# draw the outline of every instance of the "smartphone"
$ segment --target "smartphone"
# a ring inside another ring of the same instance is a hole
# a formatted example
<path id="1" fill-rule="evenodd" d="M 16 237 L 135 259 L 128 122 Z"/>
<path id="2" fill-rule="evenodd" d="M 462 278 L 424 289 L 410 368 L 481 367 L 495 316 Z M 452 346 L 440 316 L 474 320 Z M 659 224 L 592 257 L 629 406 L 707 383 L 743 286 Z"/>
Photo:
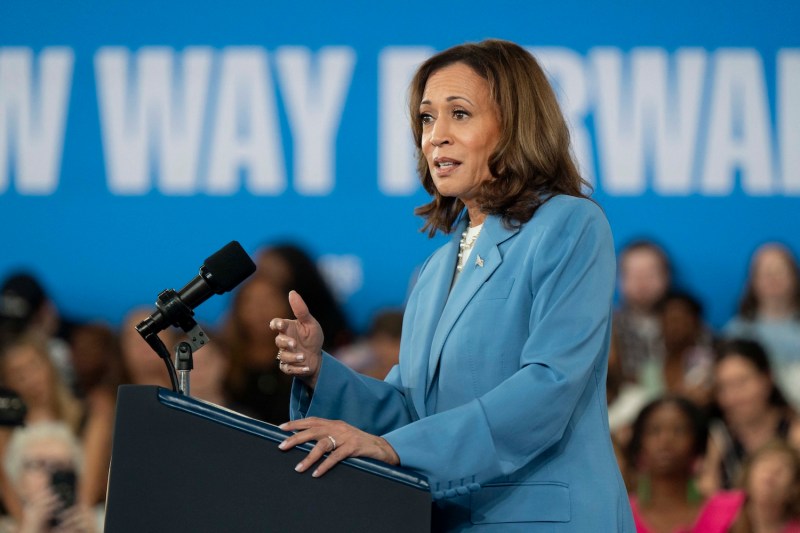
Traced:
<path id="1" fill-rule="evenodd" d="M 60 516 L 62 512 L 74 506 L 76 499 L 76 475 L 74 470 L 57 470 L 52 472 L 50 482 L 52 491 L 58 498 L 59 504 L 50 520 L 50 526 L 53 527 L 60 523 Z"/>

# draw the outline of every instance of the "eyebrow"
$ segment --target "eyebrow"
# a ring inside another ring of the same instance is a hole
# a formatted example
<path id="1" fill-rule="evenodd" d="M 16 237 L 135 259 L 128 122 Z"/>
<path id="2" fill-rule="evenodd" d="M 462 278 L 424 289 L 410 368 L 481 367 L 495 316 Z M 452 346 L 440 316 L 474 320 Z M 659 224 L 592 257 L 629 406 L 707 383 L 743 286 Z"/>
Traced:
<path id="1" fill-rule="evenodd" d="M 465 97 L 461 96 L 450 96 L 446 98 L 446 101 L 449 102 L 456 100 L 463 100 L 467 102 L 472 105 L 474 105 L 472 101 Z M 420 102 L 420 105 L 429 105 L 433 102 L 427 99 Z"/>

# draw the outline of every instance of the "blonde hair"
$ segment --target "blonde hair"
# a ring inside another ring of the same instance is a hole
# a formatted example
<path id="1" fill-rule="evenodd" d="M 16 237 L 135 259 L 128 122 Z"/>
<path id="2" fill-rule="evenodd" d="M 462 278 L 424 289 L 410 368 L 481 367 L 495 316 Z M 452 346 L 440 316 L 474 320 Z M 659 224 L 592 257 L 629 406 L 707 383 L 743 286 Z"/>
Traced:
<path id="1" fill-rule="evenodd" d="M 52 393 L 49 408 L 53 414 L 54 418 L 65 423 L 77 434 L 83 419 L 84 410 L 82 405 L 72 393 L 62 379 L 50 356 L 47 346 L 44 340 L 33 334 L 26 334 L 5 347 L 3 361 L 7 358 L 8 353 L 16 349 L 29 348 L 34 352 L 48 371 L 48 386 Z M 5 363 L 0 365 L 0 373 L 5 384 L 13 388 L 13 384 L 7 383 Z"/>

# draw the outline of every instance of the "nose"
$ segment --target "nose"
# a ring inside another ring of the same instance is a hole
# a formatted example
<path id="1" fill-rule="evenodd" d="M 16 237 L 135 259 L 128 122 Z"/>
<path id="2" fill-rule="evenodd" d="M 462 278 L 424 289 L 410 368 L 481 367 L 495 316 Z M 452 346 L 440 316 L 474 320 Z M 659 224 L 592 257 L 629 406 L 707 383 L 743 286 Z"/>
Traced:
<path id="1" fill-rule="evenodd" d="M 445 120 L 437 120 L 431 127 L 429 141 L 431 145 L 438 147 L 447 144 L 451 144 L 452 140 L 450 136 L 449 128 L 448 128 Z"/>

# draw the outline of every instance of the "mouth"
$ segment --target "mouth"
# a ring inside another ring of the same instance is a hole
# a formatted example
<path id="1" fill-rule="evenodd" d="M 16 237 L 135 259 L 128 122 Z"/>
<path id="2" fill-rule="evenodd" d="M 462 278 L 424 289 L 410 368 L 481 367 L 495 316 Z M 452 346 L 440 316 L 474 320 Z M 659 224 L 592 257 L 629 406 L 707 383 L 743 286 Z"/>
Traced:
<path id="1" fill-rule="evenodd" d="M 454 159 L 443 157 L 438 157 L 434 159 L 434 166 L 436 170 L 438 175 L 445 175 L 450 173 L 456 169 L 462 163 L 459 161 Z"/>

